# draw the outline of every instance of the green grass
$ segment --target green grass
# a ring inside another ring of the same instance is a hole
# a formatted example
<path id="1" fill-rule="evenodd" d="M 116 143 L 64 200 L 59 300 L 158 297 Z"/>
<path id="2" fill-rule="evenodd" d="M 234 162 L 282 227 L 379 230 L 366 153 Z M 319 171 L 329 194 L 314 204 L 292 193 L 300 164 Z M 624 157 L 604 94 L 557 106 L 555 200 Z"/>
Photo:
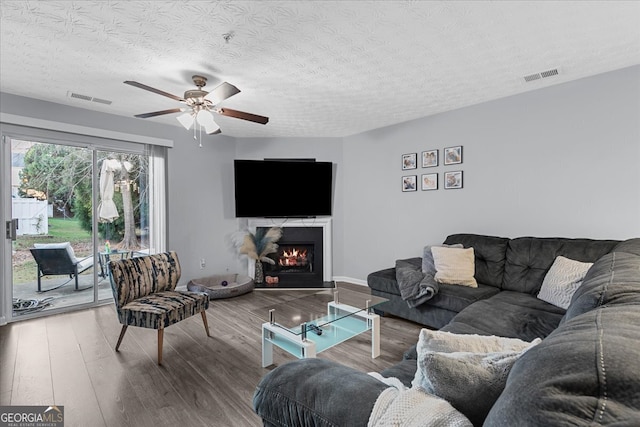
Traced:
<path id="1" fill-rule="evenodd" d="M 79 243 L 86 243 L 91 242 L 92 238 L 90 233 L 81 227 L 79 221 L 72 219 L 49 218 L 49 235 L 39 235 L 19 236 L 15 243 L 14 249 L 19 250 L 26 250 L 34 245 L 34 243 L 71 242 L 72 245 Z"/>
<path id="2" fill-rule="evenodd" d="M 49 234 L 54 240 L 65 241 L 69 241 L 73 244 L 75 242 L 91 242 L 91 233 L 83 229 L 78 220 L 71 219 L 51 218 L 49 221 Z"/>

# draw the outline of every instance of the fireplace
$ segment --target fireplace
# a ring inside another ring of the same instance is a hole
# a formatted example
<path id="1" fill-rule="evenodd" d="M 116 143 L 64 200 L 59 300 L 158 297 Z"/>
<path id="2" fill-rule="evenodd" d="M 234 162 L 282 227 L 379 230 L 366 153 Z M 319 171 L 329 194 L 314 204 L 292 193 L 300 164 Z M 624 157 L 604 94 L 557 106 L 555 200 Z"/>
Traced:
<path id="1" fill-rule="evenodd" d="M 311 245 L 287 245 L 279 249 L 278 254 L 275 258 L 275 263 L 272 268 L 277 273 L 294 273 L 298 272 L 305 273 L 309 273 L 313 272 L 313 263 L 315 246 Z"/>
<path id="2" fill-rule="evenodd" d="M 264 278 L 264 283 L 256 284 L 256 288 L 321 288 L 334 287 L 331 272 L 331 258 L 330 219 L 313 219 L 309 220 L 289 220 L 280 225 L 258 220 L 250 221 L 250 229 L 253 221 L 254 229 L 281 226 L 283 231 L 282 237 L 277 241 L 278 251 L 268 256 L 274 263 L 262 262 Z M 249 274 L 253 277 L 254 263 L 249 264 Z"/>

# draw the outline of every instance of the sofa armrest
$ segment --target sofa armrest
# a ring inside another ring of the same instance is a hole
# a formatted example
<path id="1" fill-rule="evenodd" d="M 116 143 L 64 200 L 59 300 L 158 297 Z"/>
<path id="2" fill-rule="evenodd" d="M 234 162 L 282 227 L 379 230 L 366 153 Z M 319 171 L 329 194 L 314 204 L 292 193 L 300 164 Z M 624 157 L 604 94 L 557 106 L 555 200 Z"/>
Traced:
<path id="1" fill-rule="evenodd" d="M 366 425 L 374 405 L 380 393 L 389 386 L 367 374 L 325 359 L 303 359 L 287 363 L 276 368 L 263 377 L 257 387 L 253 397 L 254 410 L 268 425 L 279 426 L 349 426 Z"/>

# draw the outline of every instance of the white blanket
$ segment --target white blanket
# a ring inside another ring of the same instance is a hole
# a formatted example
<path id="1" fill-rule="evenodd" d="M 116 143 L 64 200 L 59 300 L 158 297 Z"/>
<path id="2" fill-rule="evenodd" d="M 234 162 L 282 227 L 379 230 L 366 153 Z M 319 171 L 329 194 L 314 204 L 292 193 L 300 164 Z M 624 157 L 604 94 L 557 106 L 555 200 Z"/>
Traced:
<path id="1" fill-rule="evenodd" d="M 375 403 L 368 422 L 368 427 L 473 427 L 470 421 L 443 399 L 425 392 L 422 388 L 416 387 L 409 389 L 404 386 L 395 378 L 384 378 L 375 373 L 369 373 L 378 379 L 392 386 L 384 390 L 379 396 Z"/>

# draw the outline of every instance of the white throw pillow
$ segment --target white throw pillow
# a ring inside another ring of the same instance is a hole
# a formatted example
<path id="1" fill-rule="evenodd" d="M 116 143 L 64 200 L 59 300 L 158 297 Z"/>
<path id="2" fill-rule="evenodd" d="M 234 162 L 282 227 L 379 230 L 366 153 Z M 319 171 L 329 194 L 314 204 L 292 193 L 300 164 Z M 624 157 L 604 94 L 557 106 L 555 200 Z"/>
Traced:
<path id="1" fill-rule="evenodd" d="M 572 260 L 559 255 L 545 276 L 540 290 L 537 297 L 542 300 L 561 308 L 566 309 L 569 307 L 572 297 L 575 292 L 580 286 L 586 274 L 593 264 Z"/>
<path id="2" fill-rule="evenodd" d="M 475 260 L 473 248 L 459 249 L 461 248 L 439 247 L 435 246 L 431 248 L 436 269 L 435 280 L 440 283 L 466 286 L 475 288 L 479 287 L 474 277 L 475 271 Z"/>
<path id="3" fill-rule="evenodd" d="M 510 338 L 491 335 L 465 334 L 458 334 L 449 332 L 432 330 L 423 328 L 419 335 L 417 350 L 433 351 L 450 353 L 451 352 L 462 352 L 489 353 L 507 351 L 520 351 L 526 349 L 533 343 L 542 342 L 539 338 L 532 342 L 528 342 L 517 338 Z"/>
<path id="4" fill-rule="evenodd" d="M 463 244 L 453 244 L 451 245 L 444 244 L 440 245 L 428 245 L 423 248 L 422 267 L 422 272 L 429 275 L 433 276 L 436 274 L 436 270 L 432 252 L 431 248 L 436 246 L 441 247 L 446 247 L 463 248 Z"/>

